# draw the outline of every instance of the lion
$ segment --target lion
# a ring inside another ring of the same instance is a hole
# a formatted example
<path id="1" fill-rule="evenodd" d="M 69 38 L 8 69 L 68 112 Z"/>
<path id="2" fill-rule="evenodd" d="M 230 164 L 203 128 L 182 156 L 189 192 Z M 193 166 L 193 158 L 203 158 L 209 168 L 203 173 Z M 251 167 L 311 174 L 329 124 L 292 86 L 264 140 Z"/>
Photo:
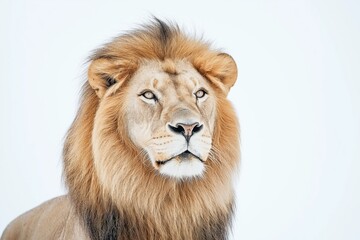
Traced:
<path id="1" fill-rule="evenodd" d="M 46 202 L 15 219 L 5 230 L 1 239 L 151 239 L 155 240 L 168 239 L 174 240 L 187 239 L 226 239 L 230 230 L 234 206 L 233 180 L 239 165 L 239 126 L 235 111 L 226 95 L 237 80 L 237 67 L 233 57 L 213 48 L 206 42 L 187 35 L 176 24 L 155 19 L 148 24 L 120 36 L 96 50 L 90 58 L 87 79 L 83 86 L 81 102 L 77 115 L 67 134 L 63 152 L 63 172 L 68 194 Z"/>

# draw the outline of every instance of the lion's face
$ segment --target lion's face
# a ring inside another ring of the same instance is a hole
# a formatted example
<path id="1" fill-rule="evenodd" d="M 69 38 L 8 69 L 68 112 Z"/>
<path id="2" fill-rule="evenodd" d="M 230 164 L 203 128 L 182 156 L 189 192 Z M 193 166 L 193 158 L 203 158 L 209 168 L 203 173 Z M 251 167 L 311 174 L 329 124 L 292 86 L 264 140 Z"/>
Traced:
<path id="1" fill-rule="evenodd" d="M 216 109 L 214 93 L 209 83 L 186 61 L 167 62 L 153 61 L 145 61 L 134 75 L 125 97 L 125 119 L 130 138 L 139 149 L 148 155 L 153 167 L 163 175 L 178 178 L 201 176 L 205 169 L 205 164 L 211 148 Z"/>

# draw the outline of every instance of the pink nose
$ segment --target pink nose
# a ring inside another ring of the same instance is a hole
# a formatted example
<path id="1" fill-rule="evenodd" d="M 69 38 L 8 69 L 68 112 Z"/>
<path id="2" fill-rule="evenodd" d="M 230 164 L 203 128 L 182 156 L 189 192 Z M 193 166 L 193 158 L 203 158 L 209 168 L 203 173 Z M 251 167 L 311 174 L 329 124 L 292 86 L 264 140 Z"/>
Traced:
<path id="1" fill-rule="evenodd" d="M 199 131 L 202 129 L 203 125 L 200 125 L 197 121 L 196 123 L 190 124 L 186 124 L 180 123 L 176 124 L 176 126 L 169 125 L 170 130 L 171 130 L 176 133 L 181 134 L 185 137 L 188 142 L 190 138 L 194 133 L 200 132 Z"/>

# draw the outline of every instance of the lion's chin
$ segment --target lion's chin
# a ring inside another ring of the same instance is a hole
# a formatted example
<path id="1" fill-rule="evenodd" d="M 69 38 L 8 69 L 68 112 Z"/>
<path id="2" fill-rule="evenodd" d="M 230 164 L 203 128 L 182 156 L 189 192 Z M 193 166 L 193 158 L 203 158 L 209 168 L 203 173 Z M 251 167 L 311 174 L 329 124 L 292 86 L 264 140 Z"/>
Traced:
<path id="1" fill-rule="evenodd" d="M 198 157 L 194 155 L 187 151 L 186 151 L 181 154 L 177 156 L 166 161 L 157 162 L 157 168 L 160 173 L 167 176 L 179 179 L 198 177 L 202 176 L 205 170 L 204 162 Z"/>

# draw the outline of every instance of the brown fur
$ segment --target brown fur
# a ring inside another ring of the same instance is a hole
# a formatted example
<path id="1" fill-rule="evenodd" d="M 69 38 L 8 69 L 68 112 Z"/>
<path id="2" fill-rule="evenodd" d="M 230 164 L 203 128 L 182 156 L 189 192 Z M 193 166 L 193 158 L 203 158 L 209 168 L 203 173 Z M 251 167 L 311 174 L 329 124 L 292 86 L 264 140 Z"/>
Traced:
<path id="1" fill-rule="evenodd" d="M 228 69 L 228 56 L 209 49 L 208 45 L 188 38 L 181 34 L 178 28 L 169 26 L 161 22 L 160 22 L 116 39 L 99 50 L 94 54 L 89 72 L 89 78 L 99 78 L 110 77 L 120 81 L 128 81 L 143 59 L 188 59 L 200 73 L 207 77 L 217 91 L 217 119 L 212 148 L 218 149 L 217 154 L 213 154 L 207 166 L 208 170 L 203 178 L 190 181 L 180 182 L 154 174 L 143 155 L 139 155 L 139 150 L 129 141 L 125 128 L 117 129 L 116 124 L 107 123 L 111 140 L 104 140 L 104 146 L 109 152 L 109 166 L 96 166 L 107 172 L 109 180 L 105 183 L 99 182 L 92 157 L 91 139 L 95 115 L 99 117 L 122 120 L 117 110 L 122 104 L 122 92 L 126 91 L 126 84 L 131 84 L 131 81 L 125 83 L 103 113 L 96 112 L 101 103 L 91 87 L 86 82 L 83 91 L 83 98 L 80 110 L 68 134 L 64 151 L 65 167 L 64 172 L 71 196 L 93 239 L 100 239 L 106 236 L 121 239 L 225 239 L 232 212 L 233 196 L 231 179 L 239 158 L 238 126 L 234 112 L 224 93 L 231 87 L 230 83 L 235 74 L 233 69 Z M 171 72 L 171 61 L 166 60 L 165 68 Z"/>
<path id="2" fill-rule="evenodd" d="M 239 136 L 238 125 L 235 113 L 230 103 L 226 98 L 227 93 L 236 80 L 237 72 L 235 63 L 229 55 L 210 49 L 209 44 L 185 36 L 177 26 L 170 25 L 156 19 L 154 23 L 115 39 L 95 52 L 91 59 L 88 75 L 88 81 L 84 84 L 80 109 L 68 133 L 64 148 L 64 175 L 69 191 L 70 200 L 83 225 L 91 239 L 226 239 L 230 225 L 234 202 L 232 179 L 239 162 Z M 206 163 L 206 171 L 203 177 L 189 180 L 177 180 L 159 175 L 149 162 L 146 155 L 131 142 L 122 116 L 124 95 L 131 84 L 131 78 L 144 60 L 157 60 L 163 62 L 162 69 L 171 74 L 177 74 L 173 60 L 186 59 L 208 80 L 216 93 L 216 119 L 211 152 Z M 107 153 L 101 164 L 94 160 L 94 152 L 100 150 L 92 148 L 94 121 L 99 121 L 105 130 L 98 136 L 102 153 Z M 108 96 L 108 101 L 102 101 L 103 96 Z M 122 83 L 120 85 L 111 86 L 115 83 Z"/>

